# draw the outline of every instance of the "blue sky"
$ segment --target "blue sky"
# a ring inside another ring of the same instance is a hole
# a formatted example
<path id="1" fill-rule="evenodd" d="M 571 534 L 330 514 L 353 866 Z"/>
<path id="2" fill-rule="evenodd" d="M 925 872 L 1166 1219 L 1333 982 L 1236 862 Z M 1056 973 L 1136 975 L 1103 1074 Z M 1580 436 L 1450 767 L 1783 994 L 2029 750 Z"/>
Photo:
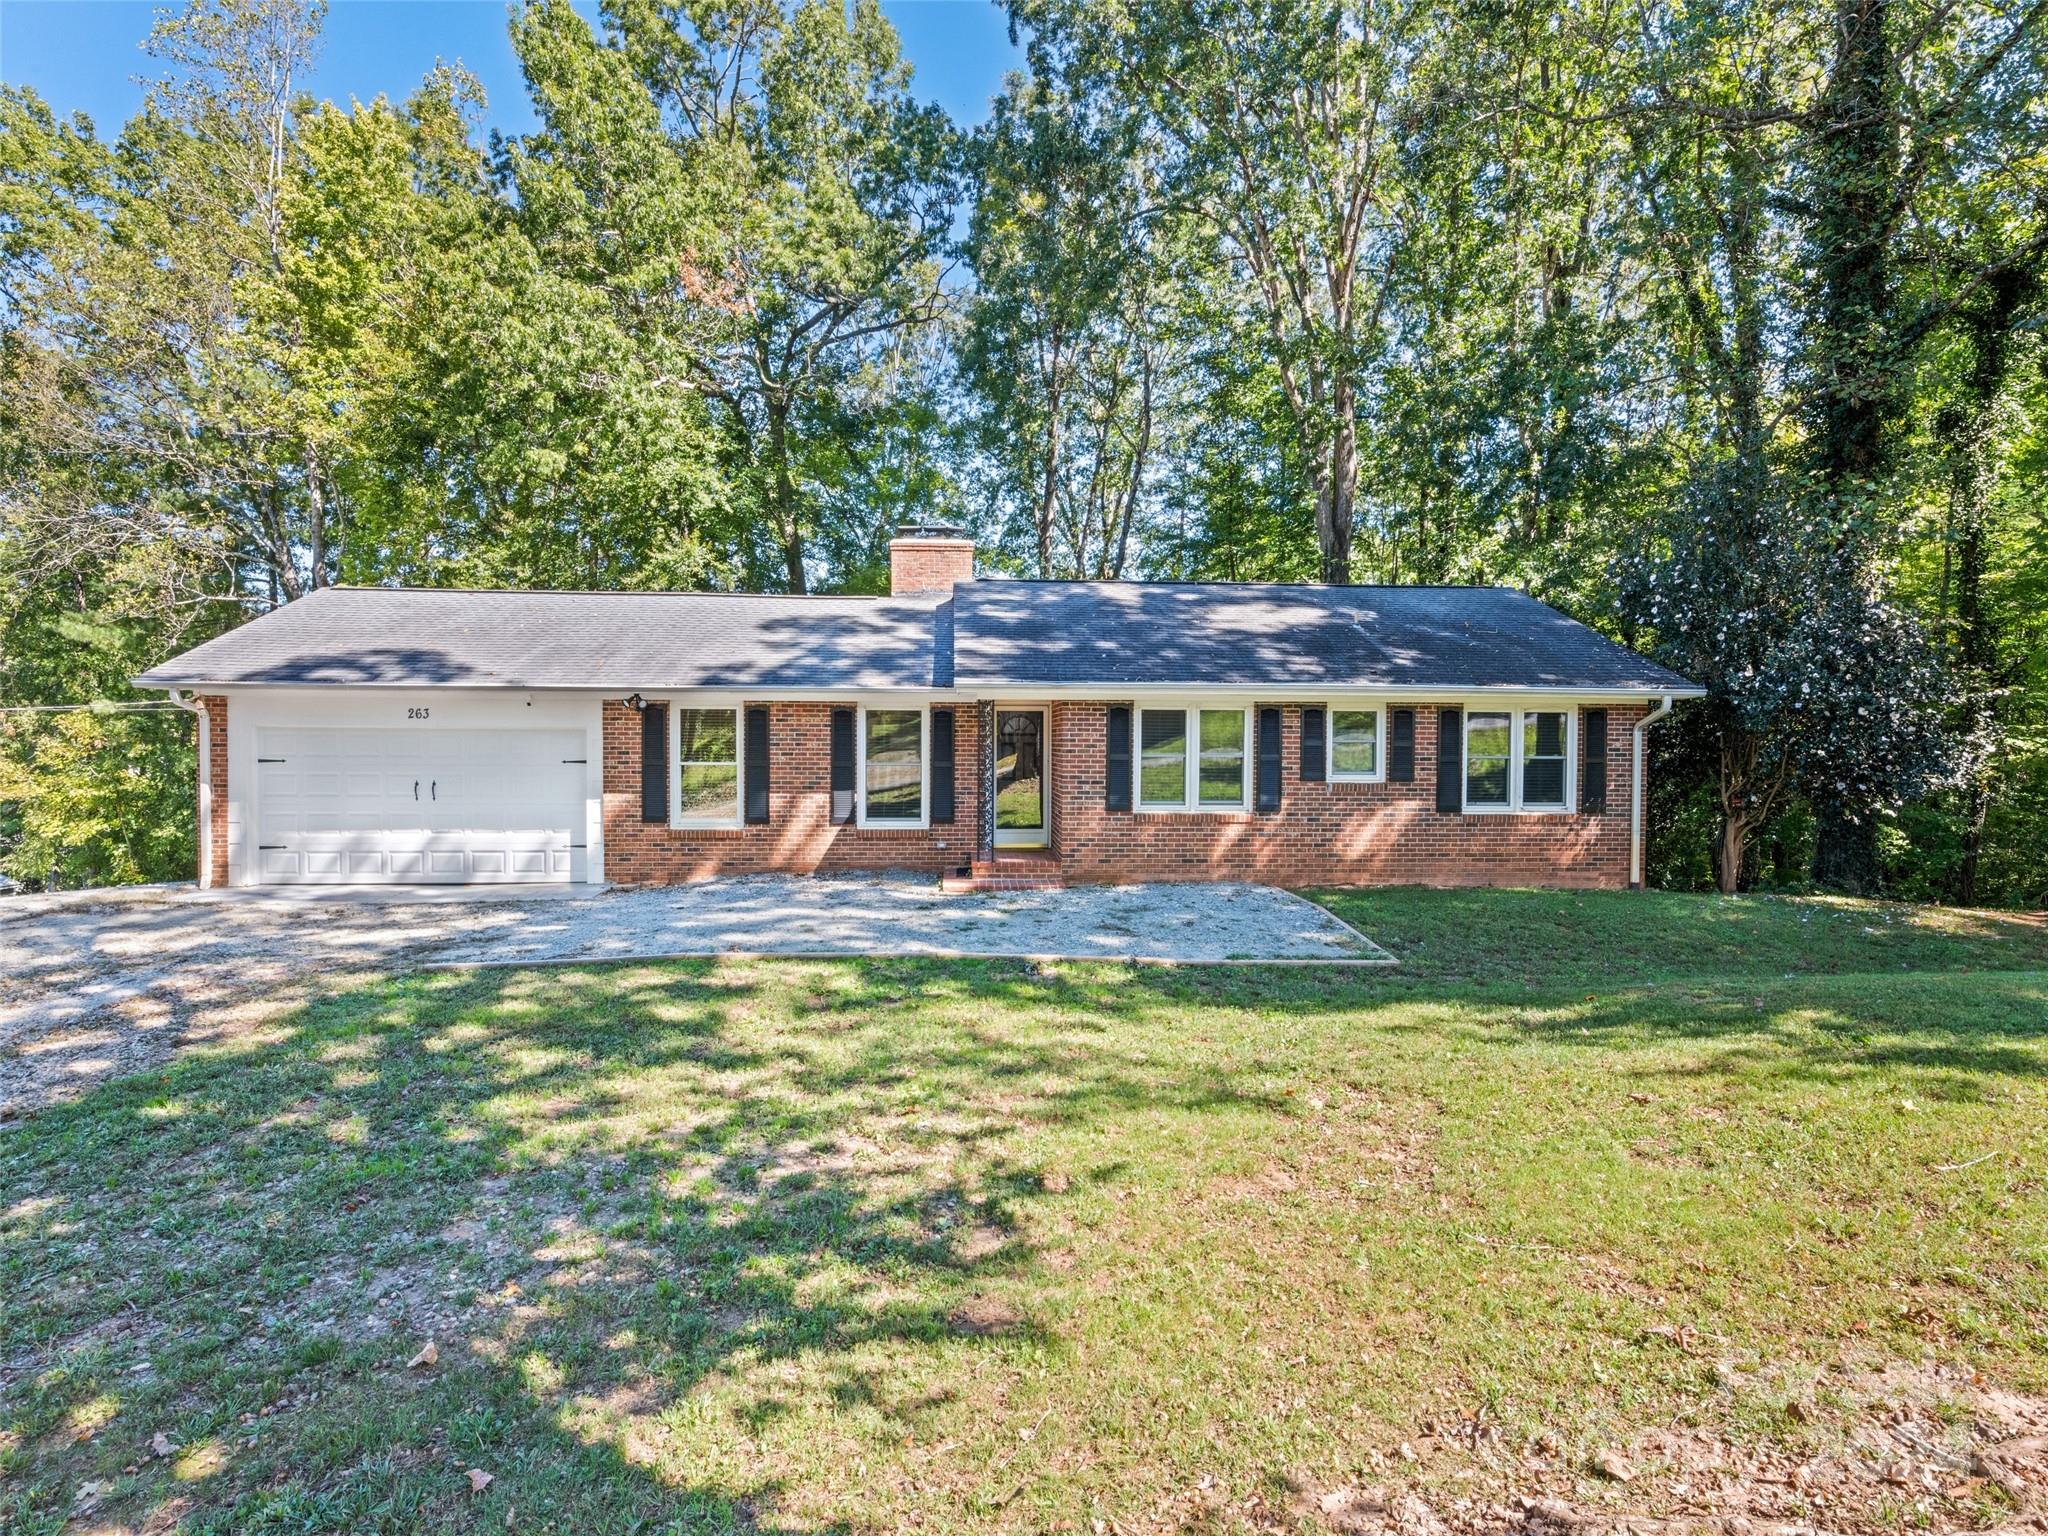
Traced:
<path id="1" fill-rule="evenodd" d="M 489 102 L 487 126 L 510 132 L 525 131 L 533 121 L 506 33 L 506 0 L 332 0 L 320 63 L 308 87 L 315 95 L 339 101 L 383 94 L 402 100 L 438 58 L 462 62 L 483 82 Z M 0 80 L 37 89 L 61 115 L 82 109 L 109 138 L 140 103 L 142 89 L 134 82 L 152 63 L 139 51 L 158 7 L 147 0 L 0 0 Z M 1008 41 L 1006 18 L 993 0 L 882 0 L 915 70 L 914 88 L 921 97 L 938 101 L 959 123 L 978 123 L 1007 70 L 1021 67 L 1021 54 Z M 577 0 L 587 15 L 596 5 Z"/>

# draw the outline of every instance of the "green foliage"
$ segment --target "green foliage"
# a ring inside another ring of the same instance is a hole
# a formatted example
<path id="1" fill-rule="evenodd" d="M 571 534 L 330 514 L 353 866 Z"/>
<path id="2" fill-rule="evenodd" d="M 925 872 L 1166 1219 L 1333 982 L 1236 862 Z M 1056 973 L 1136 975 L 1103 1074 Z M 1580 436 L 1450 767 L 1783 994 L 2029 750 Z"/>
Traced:
<path id="1" fill-rule="evenodd" d="M 1675 883 L 1869 881 L 1958 901 L 2040 902 L 2048 892 L 2048 382 L 2044 382 L 2048 32 L 2030 12 L 1889 0 L 1413 8 L 1374 0 L 1006 1 L 1029 60 L 971 136 L 921 100 L 879 5 L 831 0 L 525 0 L 509 21 L 537 127 L 486 142 L 476 81 L 438 67 L 405 102 L 315 103 L 301 89 L 323 19 L 315 0 L 191 0 L 150 34 L 158 82 L 117 135 L 59 119 L 28 90 L 0 89 L 0 706 L 126 699 L 133 670 L 325 582 L 881 591 L 889 531 L 909 517 L 976 524 L 990 569 L 1053 576 L 1514 583 L 1711 684 L 1715 698 L 1665 730 L 1656 866 Z M 96 723 L 91 751 L 47 720 L 9 730 L 0 832 L 30 864 L 68 868 L 64 826 L 103 828 L 104 792 L 30 786 L 26 765 L 87 777 L 153 739 L 168 754 L 183 723 Z M 115 855 L 99 829 L 78 867 L 170 872 L 171 851 Z M 60 618 L 126 636 L 113 650 L 55 642 Z"/>
<path id="2" fill-rule="evenodd" d="M 78 710 L 27 722 L 16 716 L 0 727 L 0 804 L 7 807 L 6 850 L 0 857 L 0 870 L 23 883 L 46 888 L 70 888 L 189 878 L 196 850 L 192 787 L 196 765 L 191 721 L 180 711 L 112 715 Z"/>

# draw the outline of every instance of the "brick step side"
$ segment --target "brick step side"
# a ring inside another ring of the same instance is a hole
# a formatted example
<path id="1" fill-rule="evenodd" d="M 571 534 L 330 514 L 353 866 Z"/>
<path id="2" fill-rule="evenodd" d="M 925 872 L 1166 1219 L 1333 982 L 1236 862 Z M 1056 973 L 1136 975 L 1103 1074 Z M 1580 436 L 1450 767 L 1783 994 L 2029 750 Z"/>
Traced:
<path id="1" fill-rule="evenodd" d="M 941 889 L 953 893 L 1006 890 L 1040 890 L 1064 888 L 1065 880 L 1057 858 L 1048 852 L 1034 850 L 1029 852 L 1000 852 L 991 859 L 974 859 L 966 871 L 956 871 L 942 876 Z"/>

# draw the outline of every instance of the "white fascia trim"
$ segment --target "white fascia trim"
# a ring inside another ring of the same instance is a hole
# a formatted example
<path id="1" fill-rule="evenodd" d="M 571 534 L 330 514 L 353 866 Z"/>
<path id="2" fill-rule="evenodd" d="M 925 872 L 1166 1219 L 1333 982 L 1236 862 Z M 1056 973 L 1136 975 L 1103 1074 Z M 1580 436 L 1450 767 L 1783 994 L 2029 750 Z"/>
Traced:
<path id="1" fill-rule="evenodd" d="M 1057 700 L 1141 701 L 1165 705 L 1192 698 L 1218 703 L 1326 702 L 1337 699 L 1407 699 L 1454 704 L 1467 700 L 1508 701 L 1518 698 L 1612 703 L 1704 698 L 1705 689 L 1600 688 L 1568 685 L 1475 687 L 1367 684 L 1350 687 L 1316 684 L 1259 685 L 1193 682 L 1164 684 L 1108 683 L 1080 685 L 980 684 L 952 691 L 959 696 L 987 700 L 1026 697 Z"/>
<path id="2" fill-rule="evenodd" d="M 604 683 L 536 685 L 474 681 L 403 683 L 313 682 L 253 682 L 237 680 L 141 685 L 165 691 L 245 689 L 258 692 L 332 689 L 362 692 L 499 692 L 535 694 L 595 694 L 618 700 L 635 693 L 654 698 L 692 697 L 720 701 L 927 704 L 998 702 L 1013 700 L 1124 702 L 1142 700 L 1164 703 L 1196 696 L 1225 707 L 1238 702 L 1324 702 L 1339 698 L 1409 699 L 1447 704 L 1527 698 L 1568 700 L 1593 704 L 1692 700 L 1706 697 L 1706 689 L 1606 688 L 1559 685 L 1466 688 L 1397 684 L 1334 686 L 1328 684 L 1150 683 L 1064 685 L 1027 683 L 985 683 L 947 688 L 887 688 L 850 686 L 725 686 L 681 689 L 661 684 Z"/>

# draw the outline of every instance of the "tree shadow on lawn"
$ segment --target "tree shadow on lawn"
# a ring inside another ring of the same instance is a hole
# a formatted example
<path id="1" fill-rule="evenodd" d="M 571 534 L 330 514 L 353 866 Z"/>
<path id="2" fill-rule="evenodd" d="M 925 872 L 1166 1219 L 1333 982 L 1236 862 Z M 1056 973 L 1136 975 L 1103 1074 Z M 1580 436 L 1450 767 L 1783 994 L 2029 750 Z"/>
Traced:
<path id="1" fill-rule="evenodd" d="M 515 1510 L 521 1527 L 829 1530 L 867 1495 L 854 1470 L 875 1447 L 994 1433 L 954 1388 L 994 1362 L 1061 1357 L 1066 1345 L 1040 1306 L 1057 1285 L 1031 1238 L 1034 1213 L 1119 1167 L 1047 1168 L 1034 1161 L 1034 1140 L 1139 1113 L 1298 1115 L 1282 1080 L 1310 1062 L 1375 1064 L 1375 1046 L 1467 1040 L 1538 1050 L 1644 1051 L 1640 1073 L 1827 1081 L 1906 1074 L 1925 1097 L 1980 1100 L 2001 1080 L 2042 1075 L 2048 977 L 1856 977 L 1522 997 L 1336 971 L 787 960 L 418 976 L 314 1000 L 273 1032 L 97 1088 L 0 1136 L 0 1463 L 29 1501 L 2 1516 L 62 1519 L 83 1482 L 107 1480 L 103 1509 L 167 1521 L 187 1500 L 190 1529 L 500 1529 Z M 986 1446 L 929 1469 L 960 1500 L 980 1496 L 995 1469 Z M 410 1371 L 404 1362 L 431 1336 L 441 1363 Z M 155 1461 L 145 1447 L 160 1429 L 179 1452 Z M 1266 1049 L 1268 1025 L 1290 1036 L 1284 1055 Z M 496 1479 L 472 1495 L 467 1467 Z"/>
<path id="2" fill-rule="evenodd" d="M 1059 1351 L 1031 1309 L 1038 1261 L 1018 1218 L 1068 1181 L 1015 1157 L 1018 1133 L 1142 1106 L 1280 1111 L 1281 1102 L 1229 1070 L 1160 1070 L 1095 1043 L 1081 1020 L 1019 1030 L 1019 1009 L 1105 1007 L 1105 998 L 1011 968 L 877 964 L 621 967 L 599 988 L 558 970 L 408 978 L 313 1001 L 271 1034 L 101 1086 L 0 1136 L 0 1290 L 0 1467 L 31 1492 L 10 1513 L 25 1530 L 74 1511 L 83 1484 L 103 1512 L 196 1529 L 503 1529 L 514 1510 L 521 1527 L 823 1530 L 747 1447 L 775 1440 L 806 1395 L 828 1394 L 839 1445 L 810 1451 L 805 1479 L 837 1487 L 869 1443 L 921 1435 L 946 1415 L 949 1380 L 978 1353 Z M 158 1460 L 147 1447 L 160 1430 L 178 1452 Z M 428 1337 L 440 1363 L 405 1365 Z M 472 1494 L 468 1467 L 495 1479 Z"/>

